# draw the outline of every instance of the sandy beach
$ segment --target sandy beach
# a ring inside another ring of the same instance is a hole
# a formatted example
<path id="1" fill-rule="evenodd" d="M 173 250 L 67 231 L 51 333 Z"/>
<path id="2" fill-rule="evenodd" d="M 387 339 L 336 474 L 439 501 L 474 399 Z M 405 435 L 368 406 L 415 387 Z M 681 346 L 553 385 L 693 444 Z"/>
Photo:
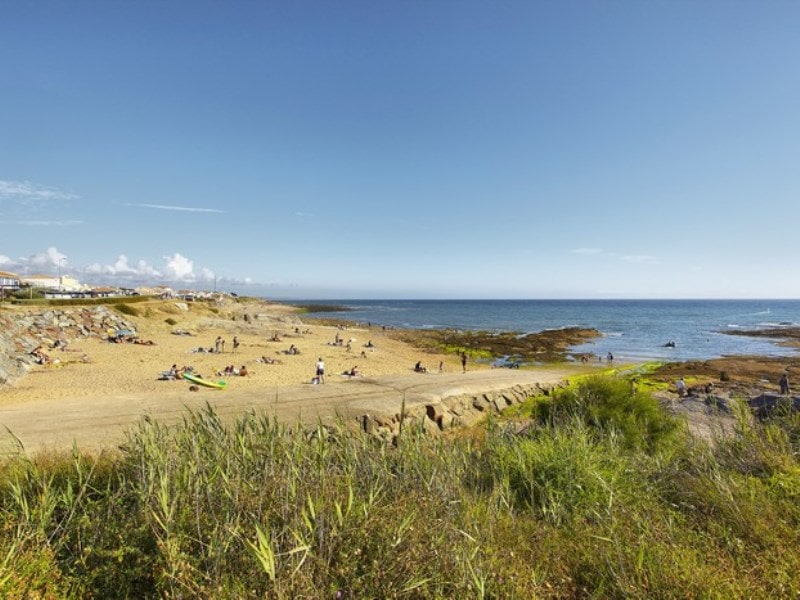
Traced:
<path id="1" fill-rule="evenodd" d="M 269 390 L 285 385 L 310 384 L 319 357 L 325 362 L 325 385 L 334 385 L 351 380 L 342 374 L 356 366 L 364 378 L 411 373 L 416 362 L 421 361 L 429 370 L 438 372 L 439 363 L 444 362 L 444 372 L 462 371 L 457 357 L 427 353 L 390 337 L 380 328 L 347 328 L 303 322 L 295 314 L 296 308 L 275 304 L 258 305 L 229 303 L 219 308 L 205 303 L 155 302 L 134 305 L 137 311 L 150 316 L 127 316 L 136 326 L 137 338 L 154 344 L 112 343 L 96 338 L 72 340 L 66 351 L 48 350 L 50 357 L 59 360 L 57 364 L 33 367 L 30 373 L 15 384 L 0 391 L 0 406 L 47 399 L 120 394 L 162 394 L 189 387 L 188 381 L 159 381 L 161 374 L 175 364 L 180 368 L 190 366 L 206 379 L 226 381 L 228 390 Z M 245 365 L 248 376 L 223 376 L 223 369 L 231 365 L 238 370 Z M 226 342 L 221 352 L 197 352 L 198 348 L 213 349 L 218 336 Z M 292 355 L 285 352 L 294 345 L 301 353 Z M 276 364 L 261 363 L 262 357 L 275 360 Z M 213 394 L 214 390 L 202 388 L 198 393 Z M 233 336 L 239 340 L 239 348 L 233 349 Z M 174 335 L 178 329 L 192 335 Z M 469 369 L 486 368 L 471 363 Z M 337 335 L 342 341 L 341 345 L 334 344 Z M 166 319 L 177 321 L 175 325 L 167 324 Z M 187 306 L 186 312 L 176 306 Z M 88 356 L 88 363 L 79 359 Z M 281 341 L 271 341 L 274 335 Z"/>
<path id="2" fill-rule="evenodd" d="M 125 316 L 135 327 L 138 340 L 148 343 L 114 343 L 95 337 L 70 339 L 66 349 L 47 349 L 53 364 L 34 366 L 26 376 L 0 391 L 0 424 L 12 433 L 2 433 L 2 453 L 16 452 L 18 437 L 26 451 L 69 448 L 75 438 L 83 449 L 111 447 L 122 439 L 123 432 L 147 414 L 170 424 L 184 418 L 187 408 L 202 409 L 207 403 L 228 418 L 249 410 L 266 411 L 287 422 L 315 423 L 318 418 L 332 419 L 346 413 L 350 418 L 376 410 L 393 415 L 406 395 L 419 402 L 460 393 L 482 393 L 523 383 L 556 383 L 568 374 L 568 369 L 521 370 L 497 369 L 470 361 L 465 375 L 458 356 L 432 353 L 393 338 L 392 332 L 376 326 L 366 327 L 322 324 L 300 319 L 295 308 L 273 304 L 225 302 L 221 304 L 152 301 L 133 305 L 140 316 Z M 193 390 L 189 381 L 159 379 L 172 365 L 193 367 L 195 372 L 212 381 L 225 380 L 224 391 L 198 386 Z M 325 362 L 325 385 L 311 384 L 319 357 Z M 247 368 L 248 376 L 219 374 L 229 365 Z M 225 340 L 224 351 L 213 353 L 218 336 Z M 361 375 L 355 378 L 344 375 L 356 365 Z M 428 369 L 427 373 L 413 372 L 418 361 Z M 301 353 L 287 354 L 292 345 Z M 238 339 L 239 347 L 233 350 L 233 337 Z M 264 358 L 276 360 L 275 365 L 263 362 Z"/>

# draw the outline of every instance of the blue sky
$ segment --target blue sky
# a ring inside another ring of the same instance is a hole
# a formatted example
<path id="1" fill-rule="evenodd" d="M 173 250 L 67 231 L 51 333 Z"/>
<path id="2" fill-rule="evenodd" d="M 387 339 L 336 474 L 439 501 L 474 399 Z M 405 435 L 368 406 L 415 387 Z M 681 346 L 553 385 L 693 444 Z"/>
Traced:
<path id="1" fill-rule="evenodd" d="M 23 273 L 65 271 L 89 281 L 169 283 L 184 287 L 217 288 L 282 298 L 562 298 L 800 297 L 795 226 L 800 220 L 800 79 L 798 75 L 800 3 L 772 1 L 524 2 L 154 2 L 11 1 L 0 6 L 0 270 Z"/>

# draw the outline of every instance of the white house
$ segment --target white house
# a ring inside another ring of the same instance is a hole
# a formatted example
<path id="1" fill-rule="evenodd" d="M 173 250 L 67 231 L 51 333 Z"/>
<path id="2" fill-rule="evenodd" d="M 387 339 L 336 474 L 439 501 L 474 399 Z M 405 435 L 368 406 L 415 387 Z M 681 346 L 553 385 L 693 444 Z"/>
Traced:
<path id="1" fill-rule="evenodd" d="M 25 276 L 21 278 L 22 284 L 35 288 L 59 288 L 59 278 L 55 276 L 46 274 L 34 274 L 36 275 Z"/>
<path id="2" fill-rule="evenodd" d="M 86 287 L 73 277 L 68 275 L 63 275 L 59 277 L 46 274 L 39 274 L 23 277 L 21 280 L 23 284 L 36 288 L 56 289 L 71 292 L 85 291 Z"/>
<path id="3" fill-rule="evenodd" d="M 7 292 L 20 289 L 21 285 L 21 281 L 17 275 L 9 272 L 0 271 L 0 297 L 4 297 Z"/>

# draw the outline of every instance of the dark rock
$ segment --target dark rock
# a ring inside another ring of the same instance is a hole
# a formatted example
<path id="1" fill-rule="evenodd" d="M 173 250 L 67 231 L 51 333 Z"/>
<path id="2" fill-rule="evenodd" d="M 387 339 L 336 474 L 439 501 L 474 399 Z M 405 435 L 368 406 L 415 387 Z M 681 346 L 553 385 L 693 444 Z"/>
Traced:
<path id="1" fill-rule="evenodd" d="M 749 400 L 748 404 L 758 418 L 761 419 L 767 418 L 783 411 L 796 411 L 800 410 L 800 397 L 783 396 L 773 393 L 767 392 Z"/>

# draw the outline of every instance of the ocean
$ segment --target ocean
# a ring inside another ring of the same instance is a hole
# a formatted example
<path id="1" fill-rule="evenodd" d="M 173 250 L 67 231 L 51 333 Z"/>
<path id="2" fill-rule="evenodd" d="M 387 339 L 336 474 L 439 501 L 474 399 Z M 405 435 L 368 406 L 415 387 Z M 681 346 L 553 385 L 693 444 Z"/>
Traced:
<path id="1" fill-rule="evenodd" d="M 576 352 L 587 352 L 604 356 L 609 352 L 621 361 L 707 359 L 731 355 L 748 355 L 791 356 L 798 351 L 780 346 L 770 340 L 725 334 L 730 331 L 800 325 L 800 300 L 326 300 L 325 303 L 349 308 L 348 312 L 312 313 L 316 317 L 330 317 L 382 326 L 417 329 L 445 329 L 528 332 L 576 326 L 598 329 L 603 335 L 591 342 L 571 348 Z M 296 301 L 292 303 L 319 304 L 319 301 Z M 667 341 L 675 341 L 675 347 L 665 347 Z"/>

